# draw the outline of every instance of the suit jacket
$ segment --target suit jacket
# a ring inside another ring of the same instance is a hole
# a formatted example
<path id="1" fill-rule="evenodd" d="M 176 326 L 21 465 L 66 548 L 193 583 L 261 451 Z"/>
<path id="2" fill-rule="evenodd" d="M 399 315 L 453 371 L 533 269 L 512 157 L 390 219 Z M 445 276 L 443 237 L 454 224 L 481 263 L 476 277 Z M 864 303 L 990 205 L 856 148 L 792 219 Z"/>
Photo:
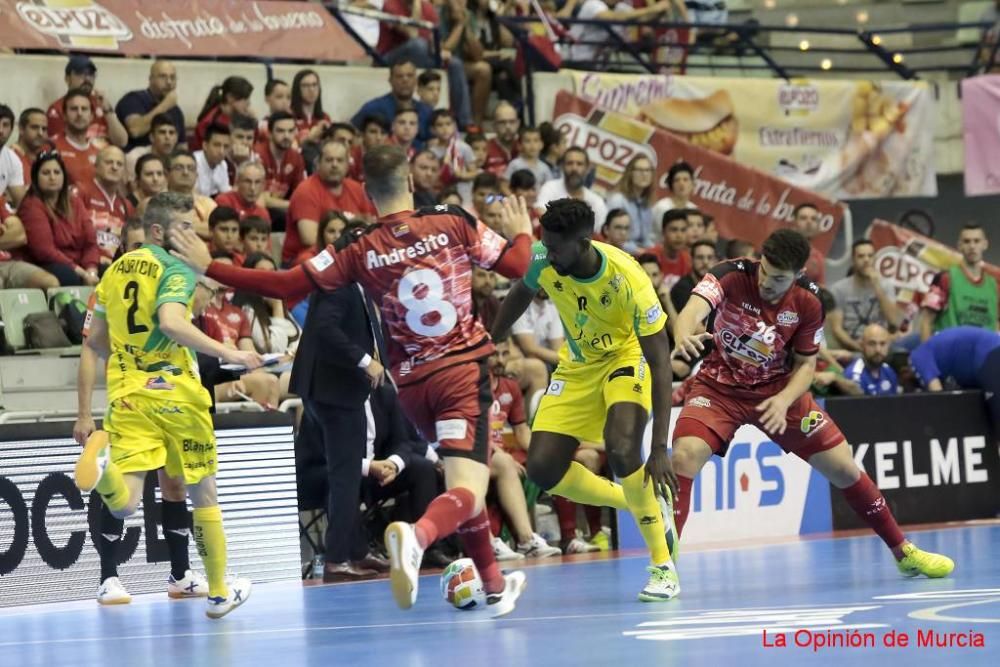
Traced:
<path id="1" fill-rule="evenodd" d="M 307 319 L 294 362 L 289 390 L 306 400 L 342 408 L 361 408 L 370 394 L 370 384 L 366 372 L 357 365 L 366 354 L 374 357 L 375 345 L 372 328 L 361 291 L 357 285 L 351 284 L 331 293 L 315 292 L 311 295 Z"/>
<path id="2" fill-rule="evenodd" d="M 419 448 L 421 452 L 426 451 L 426 443 L 421 440 L 415 429 L 405 415 L 399 402 L 398 395 L 392 384 L 387 381 L 371 394 L 371 408 L 375 426 L 375 436 L 372 455 L 374 460 L 385 460 L 395 456 L 401 461 L 400 471 L 415 458 L 414 450 Z"/>

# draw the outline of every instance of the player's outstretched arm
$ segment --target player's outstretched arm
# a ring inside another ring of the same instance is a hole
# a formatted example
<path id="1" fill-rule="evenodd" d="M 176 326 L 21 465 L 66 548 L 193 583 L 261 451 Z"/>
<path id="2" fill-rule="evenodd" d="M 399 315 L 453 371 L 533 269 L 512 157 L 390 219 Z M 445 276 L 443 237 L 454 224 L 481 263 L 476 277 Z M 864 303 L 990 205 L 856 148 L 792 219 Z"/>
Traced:
<path id="1" fill-rule="evenodd" d="M 263 365 L 263 357 L 254 351 L 246 351 L 230 348 L 208 336 L 197 328 L 188 318 L 186 305 L 178 302 L 169 302 L 161 304 L 157 310 L 160 331 L 178 344 L 204 354 L 219 358 L 227 363 L 245 366 L 249 371 Z"/>
<path id="2" fill-rule="evenodd" d="M 712 334 L 707 332 L 697 333 L 701 329 L 700 325 L 711 314 L 712 307 L 707 300 L 693 293 L 687 303 L 677 317 L 673 331 L 676 344 L 674 355 L 691 362 L 697 359 L 704 350 L 704 343 L 712 338 Z"/>
<path id="3" fill-rule="evenodd" d="M 504 340 L 509 336 L 510 330 L 514 323 L 527 309 L 538 290 L 529 288 L 522 280 L 518 280 L 512 286 L 507 296 L 503 301 L 494 321 L 494 325 L 491 331 L 491 337 L 495 340 Z"/>
<path id="4" fill-rule="evenodd" d="M 648 364 L 652 379 L 652 424 L 651 453 L 646 465 L 646 479 L 651 479 L 657 485 L 666 484 L 670 489 L 673 498 L 677 498 L 678 484 L 669 459 L 666 453 L 667 449 L 672 401 L 672 369 L 670 361 L 671 353 L 667 331 L 665 326 L 652 335 L 638 337 L 642 352 Z"/>
<path id="5" fill-rule="evenodd" d="M 92 416 L 92 396 L 96 380 L 98 365 L 101 360 L 106 360 L 110 352 L 110 348 L 106 321 L 100 317 L 92 315 L 88 333 L 81 350 L 77 381 L 78 415 L 73 430 L 74 439 L 82 446 L 93 432 L 96 426 Z"/>

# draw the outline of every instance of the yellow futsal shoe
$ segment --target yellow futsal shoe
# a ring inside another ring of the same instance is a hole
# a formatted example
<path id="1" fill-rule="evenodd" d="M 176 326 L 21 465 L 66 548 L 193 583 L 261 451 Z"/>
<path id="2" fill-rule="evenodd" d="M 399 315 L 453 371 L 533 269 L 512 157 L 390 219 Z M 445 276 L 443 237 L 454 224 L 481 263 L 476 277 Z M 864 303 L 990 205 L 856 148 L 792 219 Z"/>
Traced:
<path id="1" fill-rule="evenodd" d="M 77 488 L 84 494 L 89 494 L 98 484 L 110 461 L 110 451 L 108 433 L 102 430 L 95 430 L 89 437 L 76 463 L 74 477 Z"/>
<path id="2" fill-rule="evenodd" d="M 954 570 L 954 562 L 946 556 L 921 550 L 911 543 L 905 543 L 902 548 L 904 555 L 902 559 L 897 560 L 897 567 L 903 576 L 912 577 L 922 574 L 929 578 L 938 578 L 945 577 Z"/>

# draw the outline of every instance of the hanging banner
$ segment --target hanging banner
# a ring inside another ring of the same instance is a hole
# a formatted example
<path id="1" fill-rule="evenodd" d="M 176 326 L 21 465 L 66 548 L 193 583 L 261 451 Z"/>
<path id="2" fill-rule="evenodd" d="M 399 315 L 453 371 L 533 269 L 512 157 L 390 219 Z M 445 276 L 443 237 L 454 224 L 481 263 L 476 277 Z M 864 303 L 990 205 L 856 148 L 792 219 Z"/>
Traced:
<path id="1" fill-rule="evenodd" d="M 821 234 L 811 241 L 820 252 L 828 253 L 843 217 L 841 206 L 816 193 L 795 186 L 761 171 L 745 166 L 726 156 L 692 144 L 666 131 L 638 121 L 625 114 L 602 110 L 576 96 L 563 91 L 558 94 L 553 117 L 554 125 L 568 135 L 569 144 L 585 148 L 596 171 L 595 190 L 604 194 L 616 184 L 629 161 L 637 155 L 643 155 L 653 163 L 656 172 L 655 197 L 660 198 L 670 195 L 665 178 L 671 165 L 683 159 L 695 168 L 695 187 L 692 199 L 697 206 L 714 217 L 721 237 L 748 240 L 759 248 L 764 239 L 775 229 L 792 224 L 794 207 L 803 202 L 813 203 L 819 209 Z"/>
<path id="2" fill-rule="evenodd" d="M 642 120 L 696 145 L 726 156 L 797 185 L 839 199 L 915 196 L 935 196 L 937 192 L 933 157 L 934 111 L 932 91 L 925 82 L 825 81 L 717 78 L 684 76 L 615 74 L 572 71 L 575 95 L 601 108 Z"/>
<path id="3" fill-rule="evenodd" d="M 964 178 L 965 194 L 971 196 L 1000 193 L 1000 164 L 996 158 L 1000 153 L 1000 75 L 988 75 L 965 79 L 961 83 L 961 99 L 962 105 L 965 165 Z"/>
<path id="4" fill-rule="evenodd" d="M 354 61 L 364 57 L 363 50 L 321 5 L 303 1 L 260 1 L 202 0 L 193 4 L 160 0 L 103 0 L 99 3 L 92 0 L 0 0 L 0 32 L 7 48 L 72 50 L 129 55 L 235 57 L 243 56 L 335 61 Z"/>

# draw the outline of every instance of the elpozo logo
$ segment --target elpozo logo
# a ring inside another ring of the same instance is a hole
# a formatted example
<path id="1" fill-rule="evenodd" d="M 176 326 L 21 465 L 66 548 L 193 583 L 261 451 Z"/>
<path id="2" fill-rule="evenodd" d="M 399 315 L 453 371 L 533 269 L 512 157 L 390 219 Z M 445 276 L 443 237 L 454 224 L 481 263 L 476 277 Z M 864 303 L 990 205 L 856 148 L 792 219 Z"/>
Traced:
<path id="1" fill-rule="evenodd" d="M 133 35 L 128 26 L 116 15 L 106 8 L 90 0 L 31 0 L 17 3 L 16 8 L 19 15 L 24 22 L 38 32 L 55 37 L 62 46 L 113 51 L 118 49 L 120 42 L 132 40 Z"/>

